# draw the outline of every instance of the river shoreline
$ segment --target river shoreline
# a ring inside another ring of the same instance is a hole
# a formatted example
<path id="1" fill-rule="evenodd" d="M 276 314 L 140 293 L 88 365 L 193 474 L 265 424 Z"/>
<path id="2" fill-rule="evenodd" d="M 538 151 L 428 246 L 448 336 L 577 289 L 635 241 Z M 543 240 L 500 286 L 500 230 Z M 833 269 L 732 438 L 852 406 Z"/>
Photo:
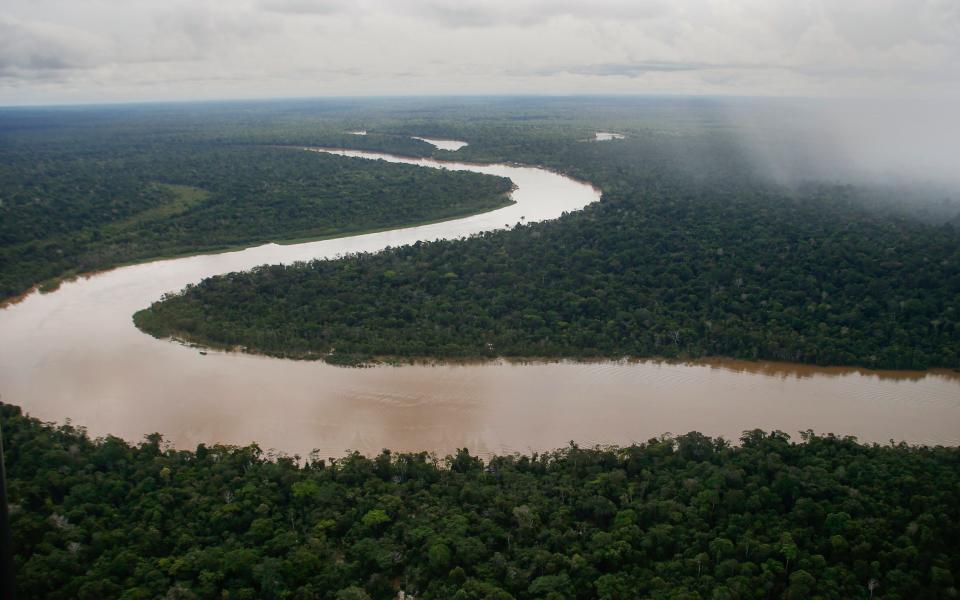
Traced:
<path id="1" fill-rule="evenodd" d="M 697 431 L 734 440 L 747 429 L 834 432 L 881 444 L 893 439 L 928 445 L 960 443 L 960 382 L 950 373 L 881 373 L 848 368 L 826 368 L 715 360 L 699 364 L 674 361 L 538 361 L 531 357 L 476 363 L 435 362 L 347 370 L 318 361 L 285 360 L 241 353 L 209 352 L 176 343 L 161 342 L 135 328 L 129 316 L 165 295 L 212 276 L 247 270 L 266 264 L 287 264 L 368 252 L 424 241 L 462 238 L 527 222 L 554 219 L 600 200 L 598 188 L 548 170 L 502 164 L 470 166 L 426 157 L 426 165 L 466 169 L 511 178 L 517 186 L 514 205 L 452 221 L 291 245 L 268 244 L 241 250 L 146 262 L 66 283 L 56 293 L 31 295 L 0 313 L 0 389 L 4 402 L 19 405 L 39 419 L 87 427 L 91 436 L 114 435 L 135 442 L 146 432 L 161 432 L 174 448 L 191 448 L 200 443 L 249 444 L 305 456 L 314 448 L 327 456 L 341 456 L 346 448 L 372 454 L 383 448 L 446 453 L 465 446 L 478 453 L 538 451 L 561 447 L 573 440 L 582 445 L 625 444 L 671 432 Z M 381 154 L 350 151 L 367 158 L 382 158 Z"/>
<path id="2" fill-rule="evenodd" d="M 423 226 L 447 222 L 495 211 L 515 204 L 511 197 L 516 188 L 515 184 L 510 190 L 502 195 L 505 199 L 502 203 L 482 211 L 465 213 L 441 218 L 413 222 L 399 226 L 349 230 L 327 235 L 284 238 L 248 242 L 196 251 L 191 250 L 177 253 L 163 254 L 143 259 L 125 262 L 95 270 L 59 276 L 36 284 L 22 293 L 0 300 L 0 310 L 16 305 L 35 293 L 47 294 L 56 292 L 63 284 L 108 273 L 122 268 L 198 256 L 221 254 L 246 250 L 272 244 L 283 246 L 315 242 Z"/>
<path id="3" fill-rule="evenodd" d="M 874 369 L 858 365 L 828 365 L 759 359 L 753 360 L 727 356 L 713 356 L 698 358 L 671 358 L 660 356 L 553 356 L 546 355 L 528 356 L 501 355 L 493 356 L 401 356 L 379 355 L 360 360 L 343 362 L 329 361 L 330 353 L 303 352 L 271 353 L 252 350 L 241 346 L 210 343 L 179 332 L 168 336 L 152 336 L 201 351 L 225 354 L 236 354 L 284 361 L 321 362 L 337 368 L 374 368 L 383 367 L 402 368 L 410 366 L 446 367 L 451 366 L 530 365 L 574 364 L 613 365 L 648 364 L 679 366 L 704 366 L 738 372 L 802 378 L 817 375 L 837 377 L 853 374 L 876 377 L 881 380 L 900 381 L 916 381 L 928 376 L 936 376 L 960 383 L 960 370 L 941 367 L 920 370 L 898 369 Z"/>

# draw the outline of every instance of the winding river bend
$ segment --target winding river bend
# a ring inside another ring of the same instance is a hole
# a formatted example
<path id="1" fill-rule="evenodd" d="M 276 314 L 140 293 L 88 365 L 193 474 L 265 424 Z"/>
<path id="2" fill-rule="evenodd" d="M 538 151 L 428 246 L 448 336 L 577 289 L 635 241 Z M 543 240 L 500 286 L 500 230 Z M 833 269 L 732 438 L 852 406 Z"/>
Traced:
<path id="1" fill-rule="evenodd" d="M 323 364 L 217 352 L 201 355 L 196 349 L 154 339 L 134 329 L 130 315 L 165 294 L 207 277 L 267 263 L 286 263 L 441 238 L 455 238 L 528 221 L 551 219 L 600 199 L 598 191 L 588 185 L 539 168 L 419 160 L 358 151 L 328 151 L 340 155 L 500 175 L 515 181 L 514 206 L 444 223 L 293 245 L 269 244 L 240 251 L 160 261 L 118 269 L 68 283 L 52 294 L 34 294 L 0 312 L 0 397 L 42 419 L 61 421 L 69 418 L 95 435 L 115 434 L 134 441 L 157 430 L 178 447 L 190 448 L 199 443 L 257 444 L 302 456 L 317 448 L 322 456 L 340 456 L 346 448 L 373 454 L 381 449 L 450 451 L 463 445 L 479 453 L 539 450 L 559 447 L 574 439 L 582 444 L 638 442 L 666 432 L 700 431 L 736 439 L 742 430 L 756 427 L 794 432 L 807 429 L 855 435 L 863 440 L 953 444 L 960 442 L 960 378 L 951 373 L 898 373 L 726 361 L 690 365 L 624 361 L 518 364 L 505 361 L 472 365 L 441 365 L 344 369 Z"/>

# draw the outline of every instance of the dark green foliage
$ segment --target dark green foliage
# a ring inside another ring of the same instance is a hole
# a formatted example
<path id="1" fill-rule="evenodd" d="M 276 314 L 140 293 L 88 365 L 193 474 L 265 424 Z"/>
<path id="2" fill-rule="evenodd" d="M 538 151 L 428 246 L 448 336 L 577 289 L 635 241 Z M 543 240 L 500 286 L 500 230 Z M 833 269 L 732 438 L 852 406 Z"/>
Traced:
<path id="1" fill-rule="evenodd" d="M 722 115 L 734 110 L 745 116 L 757 107 L 749 102 L 726 106 L 695 99 L 541 98 L 287 102 L 79 109 L 5 109 L 0 118 L 0 298 L 56 276 L 154 257 L 261 242 L 380 228 L 486 210 L 503 203 L 504 180 L 308 154 L 283 145 L 347 146 L 421 156 L 452 157 L 409 135 L 464 139 L 471 143 L 454 155 L 468 160 L 537 163 L 592 182 L 605 192 L 600 204 L 556 221 L 461 241 L 424 244 L 392 252 L 213 280 L 138 315 L 137 323 L 154 334 L 177 333 L 201 342 L 287 356 L 322 356 L 339 364 L 355 364 L 371 357 L 593 356 L 738 357 L 897 368 L 960 367 L 960 238 L 953 224 L 959 210 L 952 191 L 912 185 L 832 185 L 803 172 L 805 164 L 830 162 L 831 149 L 789 138 L 777 142 L 778 172 L 796 175 L 776 183 Z M 599 129 L 626 133 L 626 140 L 587 142 Z M 368 136 L 347 135 L 351 129 L 367 129 Z"/>
<path id="2" fill-rule="evenodd" d="M 18 144 L 16 136 L 0 137 L 0 298 L 15 295 L 44 280 L 151 258 L 207 251 L 271 241 L 326 237 L 459 217 L 508 205 L 509 180 L 471 173 L 444 171 L 325 155 L 287 147 L 226 145 L 210 139 L 216 132 L 207 130 L 202 138 L 134 146 L 115 130 L 116 138 L 88 139 L 69 129 L 51 137 Z M 54 142 L 80 145 L 64 150 Z"/>
<path id="3" fill-rule="evenodd" d="M 601 357 L 639 356 L 690 357 L 718 356 L 907 369 L 960 366 L 960 238 L 950 225 L 936 226 L 881 212 L 867 212 L 854 189 L 818 185 L 796 193 L 757 182 L 740 185 L 720 179 L 674 183 L 667 176 L 645 184 L 646 171 L 639 171 L 610 186 L 601 203 L 560 219 L 456 241 L 423 243 L 382 253 L 287 267 L 276 266 L 207 280 L 136 314 L 137 325 L 155 335 L 176 335 L 215 346 L 244 346 L 252 350 L 282 356 L 321 356 L 335 348 L 329 359 L 348 364 L 372 356 L 419 357 Z M 597 166 L 600 182 L 612 176 Z"/>
<path id="4" fill-rule="evenodd" d="M 388 599 L 400 589 L 424 599 L 644 598 L 870 598 L 914 600 L 955 597 L 960 561 L 960 452 L 957 448 L 863 445 L 850 438 L 802 433 L 803 443 L 793 443 L 781 432 L 746 431 L 739 447 L 695 433 L 623 448 L 569 448 L 530 456 L 500 456 L 481 461 L 463 450 L 439 463 L 427 454 L 383 454 L 373 459 L 354 454 L 330 461 L 268 457 L 257 447 L 198 446 L 195 452 L 169 449 L 156 434 L 134 447 L 114 437 L 92 440 L 78 427 L 43 424 L 4 404 L 2 413 L 19 587 L 27 598 L 259 598 Z"/>

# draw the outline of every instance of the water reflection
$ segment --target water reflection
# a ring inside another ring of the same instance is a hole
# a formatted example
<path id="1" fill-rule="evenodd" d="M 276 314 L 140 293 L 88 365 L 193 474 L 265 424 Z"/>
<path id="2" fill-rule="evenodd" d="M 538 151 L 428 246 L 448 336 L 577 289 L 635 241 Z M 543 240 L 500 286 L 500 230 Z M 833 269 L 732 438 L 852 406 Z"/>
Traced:
<path id="1" fill-rule="evenodd" d="M 919 381 L 929 378 L 941 378 L 951 381 L 960 382 L 960 372 L 944 369 L 934 369 L 929 371 L 891 370 L 874 370 L 858 367 L 823 367 L 811 365 L 770 361 L 753 361 L 722 359 L 704 359 L 701 364 L 738 373 L 762 374 L 773 377 L 802 379 L 816 376 L 821 377 L 847 377 L 855 375 L 893 381 Z"/>

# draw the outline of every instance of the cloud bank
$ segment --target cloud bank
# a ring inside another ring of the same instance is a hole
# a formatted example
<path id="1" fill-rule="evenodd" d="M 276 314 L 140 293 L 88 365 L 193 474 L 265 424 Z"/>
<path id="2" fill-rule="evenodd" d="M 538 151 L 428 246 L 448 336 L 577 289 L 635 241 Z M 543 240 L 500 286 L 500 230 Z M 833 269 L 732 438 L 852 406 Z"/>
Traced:
<path id="1" fill-rule="evenodd" d="M 960 1 L 945 0 L 661 0 L 247 0 L 0 0 L 0 104 L 338 95 L 551 93 L 704 94 L 782 96 L 960 98 Z"/>

